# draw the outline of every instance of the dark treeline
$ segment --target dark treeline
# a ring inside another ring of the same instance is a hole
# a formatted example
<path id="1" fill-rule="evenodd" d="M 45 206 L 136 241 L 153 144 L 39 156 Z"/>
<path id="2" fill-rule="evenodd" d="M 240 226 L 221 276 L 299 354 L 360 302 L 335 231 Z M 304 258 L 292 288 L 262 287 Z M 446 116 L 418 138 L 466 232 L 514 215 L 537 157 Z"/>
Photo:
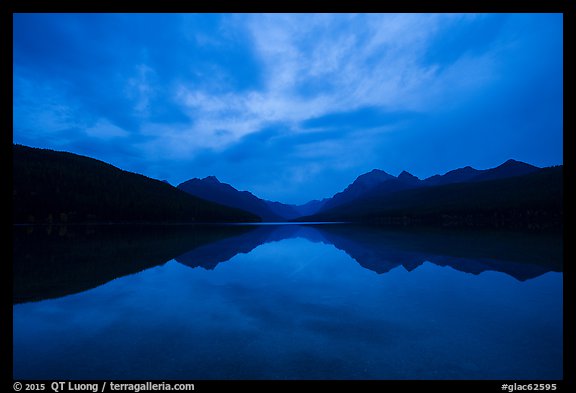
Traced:
<path id="1" fill-rule="evenodd" d="M 241 210 L 227 207 L 192 196 L 166 183 L 133 173 L 122 170 L 98 160 L 70 153 L 13 145 L 13 223 L 67 223 L 90 222 L 215 222 L 238 221 L 260 221 L 257 216 Z"/>

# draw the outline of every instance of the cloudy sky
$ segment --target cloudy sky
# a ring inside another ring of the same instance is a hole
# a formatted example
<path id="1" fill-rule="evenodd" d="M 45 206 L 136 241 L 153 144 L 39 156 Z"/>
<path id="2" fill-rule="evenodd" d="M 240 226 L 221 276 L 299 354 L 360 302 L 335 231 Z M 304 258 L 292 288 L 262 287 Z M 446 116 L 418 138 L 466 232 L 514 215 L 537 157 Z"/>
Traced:
<path id="1" fill-rule="evenodd" d="M 512 158 L 540 166 L 562 164 L 563 22 L 561 14 L 272 14 L 14 14 L 13 143 L 73 152 L 103 160 L 121 168 L 178 184 L 190 178 L 213 175 L 239 189 L 251 191 L 260 197 L 294 204 L 333 195 L 363 173 L 378 168 L 396 176 L 404 169 L 421 178 L 468 165 L 484 170 Z"/>

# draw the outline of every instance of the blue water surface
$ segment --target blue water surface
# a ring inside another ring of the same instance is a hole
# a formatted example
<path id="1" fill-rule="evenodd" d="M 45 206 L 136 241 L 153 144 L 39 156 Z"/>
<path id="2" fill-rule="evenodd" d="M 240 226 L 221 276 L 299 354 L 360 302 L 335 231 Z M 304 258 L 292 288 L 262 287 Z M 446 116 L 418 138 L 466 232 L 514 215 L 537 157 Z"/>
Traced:
<path id="1" fill-rule="evenodd" d="M 161 265 L 116 279 L 93 289 L 59 298 L 14 305 L 14 379 L 281 379 L 562 379 L 562 273 L 551 271 L 523 281 L 501 272 L 491 271 L 473 274 L 425 261 L 411 271 L 400 265 L 382 274 L 364 268 L 345 252 L 329 243 L 294 237 L 264 243 L 245 253 L 241 252 L 210 270 L 201 267 L 191 268 L 173 259 Z"/>

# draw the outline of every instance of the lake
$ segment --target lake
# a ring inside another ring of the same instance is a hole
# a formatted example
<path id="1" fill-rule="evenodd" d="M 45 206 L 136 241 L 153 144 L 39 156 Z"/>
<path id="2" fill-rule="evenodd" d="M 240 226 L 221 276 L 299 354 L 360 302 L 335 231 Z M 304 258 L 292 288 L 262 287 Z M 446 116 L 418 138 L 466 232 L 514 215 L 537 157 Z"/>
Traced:
<path id="1" fill-rule="evenodd" d="M 261 225 L 131 226 L 111 225 L 107 226 L 14 226 L 14 255 L 13 358 L 15 379 L 142 379 L 149 380 L 190 379 L 505 379 L 561 379 L 563 362 L 562 279 L 562 235 L 538 235 L 521 233 L 391 229 L 345 225 Z"/>

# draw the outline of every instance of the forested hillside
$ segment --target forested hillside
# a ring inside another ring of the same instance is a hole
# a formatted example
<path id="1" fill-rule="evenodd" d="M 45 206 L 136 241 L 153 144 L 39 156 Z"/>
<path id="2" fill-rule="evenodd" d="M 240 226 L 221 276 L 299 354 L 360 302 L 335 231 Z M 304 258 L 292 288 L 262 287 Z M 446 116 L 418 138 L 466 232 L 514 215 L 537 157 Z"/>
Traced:
<path id="1" fill-rule="evenodd" d="M 122 170 L 98 160 L 70 153 L 13 145 L 13 223 L 66 223 L 89 222 L 216 222 L 259 221 L 257 216 L 241 210 L 227 207 L 192 196 L 164 182 Z"/>

